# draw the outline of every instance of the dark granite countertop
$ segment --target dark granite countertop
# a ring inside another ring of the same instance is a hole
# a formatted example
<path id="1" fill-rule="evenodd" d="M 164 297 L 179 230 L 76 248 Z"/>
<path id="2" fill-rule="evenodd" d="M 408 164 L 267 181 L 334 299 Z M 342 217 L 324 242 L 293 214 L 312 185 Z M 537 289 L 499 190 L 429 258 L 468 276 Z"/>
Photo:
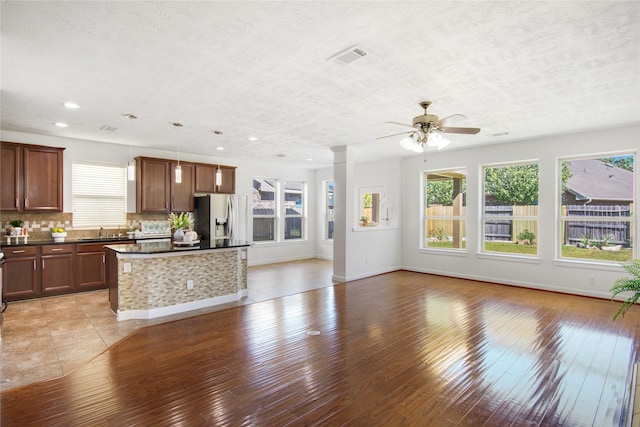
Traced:
<path id="1" fill-rule="evenodd" d="M 131 239 L 126 236 L 122 237 L 86 238 L 67 238 L 62 242 L 54 242 L 53 239 L 35 240 L 28 240 L 27 244 L 22 241 L 18 242 L 14 240 L 9 244 L 6 243 L 6 238 L 0 245 L 2 247 L 32 246 L 65 244 L 84 243 L 103 243 L 108 244 L 109 242 L 122 241 L 128 241 L 133 242 L 137 239 Z"/>
<path id="2" fill-rule="evenodd" d="M 246 247 L 251 246 L 250 242 L 226 239 L 219 239 L 215 240 L 204 240 L 192 245 L 175 245 L 170 242 L 132 243 L 124 244 L 106 245 L 106 248 L 110 249 L 118 253 L 125 254 L 148 254 L 173 253 L 195 251 L 215 249 L 224 249 Z"/>

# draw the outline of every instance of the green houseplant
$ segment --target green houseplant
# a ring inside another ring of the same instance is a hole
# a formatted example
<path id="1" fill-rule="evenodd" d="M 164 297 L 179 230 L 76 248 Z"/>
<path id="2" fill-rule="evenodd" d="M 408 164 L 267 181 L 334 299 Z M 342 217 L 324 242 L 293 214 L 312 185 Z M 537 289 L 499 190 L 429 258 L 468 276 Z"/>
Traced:
<path id="1" fill-rule="evenodd" d="M 633 292 L 633 294 L 624 301 L 614 315 L 613 320 L 615 320 L 621 313 L 624 318 L 624 314 L 640 299 L 640 259 L 634 259 L 622 264 L 624 269 L 631 273 L 632 277 L 625 277 L 617 279 L 614 283 L 614 285 L 610 291 L 612 294 L 612 299 L 619 294 L 625 292 Z"/>

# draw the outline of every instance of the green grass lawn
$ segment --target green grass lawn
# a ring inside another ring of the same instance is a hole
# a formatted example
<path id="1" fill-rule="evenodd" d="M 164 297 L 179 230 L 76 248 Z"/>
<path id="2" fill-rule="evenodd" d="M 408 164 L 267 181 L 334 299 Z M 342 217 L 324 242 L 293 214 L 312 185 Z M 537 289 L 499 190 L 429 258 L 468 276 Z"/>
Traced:
<path id="1" fill-rule="evenodd" d="M 611 251 L 595 250 L 580 248 L 573 246 L 562 246 L 562 258 L 571 258 L 586 259 L 600 261 L 609 261 L 622 262 L 632 260 L 632 249 L 623 249 L 619 251 Z M 490 252 L 508 253 L 530 255 L 537 255 L 537 246 L 533 245 L 522 245 L 509 242 L 489 241 L 485 241 L 485 251 Z M 427 243 L 429 248 L 438 248 L 453 249 L 453 243 L 450 241 L 437 241 Z M 466 248 L 466 242 L 463 241 L 461 250 Z"/>

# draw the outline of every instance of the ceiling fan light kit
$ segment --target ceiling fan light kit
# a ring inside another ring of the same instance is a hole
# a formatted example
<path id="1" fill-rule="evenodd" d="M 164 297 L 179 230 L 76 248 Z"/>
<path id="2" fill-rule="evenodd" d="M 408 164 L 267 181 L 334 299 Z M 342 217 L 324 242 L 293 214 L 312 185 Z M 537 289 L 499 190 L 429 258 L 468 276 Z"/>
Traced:
<path id="1" fill-rule="evenodd" d="M 436 115 L 428 114 L 427 110 L 431 103 L 430 101 L 424 101 L 419 104 L 424 110 L 424 114 L 414 117 L 411 125 L 395 122 L 385 122 L 388 123 L 415 128 L 414 130 L 385 136 L 377 138 L 378 139 L 405 134 L 410 134 L 399 142 L 402 148 L 418 153 L 422 153 L 426 150 L 425 146 L 431 147 L 435 147 L 439 150 L 447 146 L 452 142 L 442 136 L 440 133 L 478 134 L 481 128 L 455 127 L 448 126 L 458 121 L 466 119 L 466 115 L 456 114 L 441 119 Z"/>

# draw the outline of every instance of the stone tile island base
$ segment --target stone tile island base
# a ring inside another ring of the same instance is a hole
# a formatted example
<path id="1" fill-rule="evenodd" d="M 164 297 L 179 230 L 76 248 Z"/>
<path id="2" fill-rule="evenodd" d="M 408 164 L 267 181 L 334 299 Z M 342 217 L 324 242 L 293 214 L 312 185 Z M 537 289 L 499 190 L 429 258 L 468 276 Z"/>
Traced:
<path id="1" fill-rule="evenodd" d="M 238 300 L 247 295 L 247 247 L 151 254 L 135 254 L 117 253 L 117 320 L 138 319 L 148 319 L 212 306 Z"/>

